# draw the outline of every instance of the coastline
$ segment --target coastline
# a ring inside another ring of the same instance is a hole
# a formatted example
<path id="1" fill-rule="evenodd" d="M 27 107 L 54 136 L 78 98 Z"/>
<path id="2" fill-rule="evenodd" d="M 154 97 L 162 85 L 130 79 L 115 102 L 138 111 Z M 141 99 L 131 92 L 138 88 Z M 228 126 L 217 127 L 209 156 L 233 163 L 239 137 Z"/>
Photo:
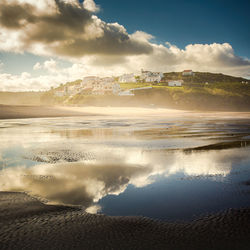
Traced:
<path id="1" fill-rule="evenodd" d="M 230 209 L 221 213 L 204 217 L 188 223 L 171 223 L 159 221 L 143 217 L 114 217 L 103 215 L 97 215 L 89 214 L 78 208 L 62 206 L 46 205 L 24 193 L 8 192 L 0 192 L 0 241 L 3 249 L 84 249 L 249 249 L 250 244 L 249 240 L 250 236 L 250 208 L 240 209 Z"/>
<path id="2" fill-rule="evenodd" d="M 41 118 L 66 117 L 89 116 L 95 116 L 102 115 L 106 116 L 127 117 L 149 116 L 176 117 L 194 117 L 199 118 L 203 117 L 214 118 L 226 118 L 237 117 L 241 119 L 249 119 L 250 115 L 250 112 L 242 111 L 210 111 L 188 110 L 182 110 L 166 108 L 148 107 L 113 107 L 107 106 L 103 107 L 93 106 L 87 106 L 83 107 L 75 106 L 55 106 L 13 105 L 4 105 L 0 104 L 0 120 L 11 119 Z"/>
<path id="3" fill-rule="evenodd" d="M 69 110 L 63 107 L 41 106 L 16 105 L 1 105 L 0 103 L 0 120 L 3 119 L 15 119 L 36 118 L 42 118 L 63 117 L 72 117 L 79 116 L 92 115 L 87 112 L 83 112 L 80 110 Z"/>

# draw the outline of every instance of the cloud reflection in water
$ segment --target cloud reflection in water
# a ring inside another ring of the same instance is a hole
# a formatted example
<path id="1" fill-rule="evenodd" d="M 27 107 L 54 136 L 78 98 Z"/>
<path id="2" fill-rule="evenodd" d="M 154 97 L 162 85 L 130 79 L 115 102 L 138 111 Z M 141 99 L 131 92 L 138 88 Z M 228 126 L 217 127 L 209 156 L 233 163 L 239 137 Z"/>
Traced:
<path id="1" fill-rule="evenodd" d="M 18 167 L 5 169 L 0 172 L 0 189 L 4 191 L 23 191 L 28 192 L 32 195 L 47 199 L 50 203 L 63 204 L 81 205 L 90 211 L 98 211 L 98 207 L 95 206 L 98 201 L 109 194 L 118 195 L 124 192 L 129 184 L 139 188 L 145 187 L 155 181 L 154 176 L 160 175 L 166 178 L 179 172 L 183 173 L 187 176 L 217 176 L 219 175 L 224 177 L 230 173 L 232 163 L 236 157 L 244 160 L 247 156 L 247 152 L 236 150 L 225 150 L 220 152 L 214 151 L 206 151 L 197 153 L 187 154 L 180 151 L 171 153 L 161 152 L 133 152 L 126 151 L 126 154 L 118 160 L 116 156 L 113 161 L 101 162 L 96 161 L 90 162 L 60 163 L 39 165 L 28 168 L 24 167 Z"/>
<path id="2" fill-rule="evenodd" d="M 186 198 L 193 201 L 193 207 L 204 202 L 200 197 L 194 199 L 197 191 L 203 196 L 209 193 L 211 195 L 207 202 L 214 204 L 223 199 L 233 201 L 240 206 L 248 199 L 243 198 L 239 203 L 234 191 L 238 192 L 236 185 L 227 186 L 227 192 L 222 191 L 218 199 L 213 197 L 215 193 L 220 193 L 217 184 L 221 187 L 232 177 L 232 173 L 240 167 L 242 161 L 246 160 L 245 167 L 249 166 L 250 159 L 247 148 L 242 148 L 211 150 L 192 150 L 196 147 L 222 142 L 240 141 L 250 133 L 248 120 L 222 120 L 198 119 L 197 114 L 191 118 L 182 118 L 183 114 L 176 117 L 176 112 L 173 117 L 147 117 L 141 116 L 130 118 L 92 117 L 59 119 L 28 119 L 17 122 L 9 121 L 0 122 L 0 142 L 0 191 L 24 191 L 41 198 L 46 199 L 51 203 L 62 204 L 82 205 L 88 212 L 96 213 L 102 208 L 105 213 L 105 200 L 121 197 L 135 213 L 134 198 L 145 208 L 145 203 L 140 203 L 140 198 L 135 190 L 144 192 L 150 204 L 156 195 L 157 201 L 162 207 L 164 216 L 170 213 L 169 203 L 173 205 L 172 212 L 183 205 L 182 200 Z M 241 177 L 233 175 L 237 182 L 247 181 L 249 177 L 244 172 Z M 165 184 L 174 183 L 171 190 L 171 185 L 161 186 L 162 179 Z M 162 198 L 164 198 L 168 207 L 163 206 Z M 178 191 L 181 202 L 176 202 Z M 225 208 L 233 205 L 225 202 Z M 130 192 L 130 198 L 123 197 Z M 148 189 L 152 187 L 156 188 L 152 192 Z M 193 179 L 187 183 L 184 179 Z M 157 216 L 160 210 L 157 206 Z M 164 110 L 164 114 L 170 114 Z"/>

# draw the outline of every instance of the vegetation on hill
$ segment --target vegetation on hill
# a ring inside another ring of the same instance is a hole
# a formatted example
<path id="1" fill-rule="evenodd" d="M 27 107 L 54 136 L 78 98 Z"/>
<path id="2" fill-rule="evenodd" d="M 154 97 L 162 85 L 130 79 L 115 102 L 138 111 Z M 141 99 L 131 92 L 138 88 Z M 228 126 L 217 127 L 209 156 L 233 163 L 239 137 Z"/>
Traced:
<path id="1" fill-rule="evenodd" d="M 183 77 L 182 72 L 172 72 L 168 73 L 164 73 L 164 80 L 178 80 L 182 79 L 186 83 L 221 83 L 240 82 L 245 81 L 247 80 L 241 77 L 235 77 L 219 73 L 199 72 L 195 72 L 194 76 L 184 76 Z"/>
<path id="2" fill-rule="evenodd" d="M 239 77 L 234 77 L 221 74 L 206 73 L 196 72 L 194 76 L 182 76 L 182 72 L 173 72 L 169 73 L 165 73 L 162 83 L 121 83 L 120 85 L 123 90 L 152 86 L 152 89 L 136 91 L 134 97 L 129 96 L 125 97 L 117 96 L 98 96 L 77 94 L 77 95 L 69 97 L 55 97 L 54 91 L 62 90 L 66 86 L 71 86 L 79 84 L 81 80 L 67 83 L 49 91 L 44 94 L 41 99 L 43 103 L 52 104 L 79 105 L 94 105 L 98 106 L 102 105 L 125 106 L 159 106 L 183 109 L 222 110 L 250 110 L 250 80 Z M 170 80 L 183 80 L 184 82 L 182 87 L 169 87 L 167 81 Z"/>
<path id="3" fill-rule="evenodd" d="M 72 96 L 55 97 L 55 91 L 62 91 L 66 87 L 72 86 L 80 84 L 81 80 L 62 84 L 56 88 L 52 88 L 46 92 L 26 92 L 20 93 L 0 92 L 0 104 L 19 104 L 68 105 L 93 105 L 100 106 L 104 105 L 123 106 L 157 106 L 184 109 L 217 110 L 250 110 L 250 80 L 239 77 L 234 77 L 221 74 L 206 73 L 196 72 L 194 76 L 182 76 L 182 72 L 172 72 L 170 73 L 165 73 L 162 83 L 121 83 L 120 85 L 123 90 L 152 86 L 152 89 L 135 91 L 135 96 L 96 96 L 79 94 Z M 169 87 L 167 81 L 170 80 L 184 80 L 183 87 Z"/>
<path id="4" fill-rule="evenodd" d="M 51 91 L 52 90 L 60 91 L 64 89 L 64 87 L 68 87 L 76 85 L 78 85 L 83 81 L 81 80 L 75 80 L 77 81 L 69 82 L 68 82 L 64 84 L 60 84 L 60 86 L 54 89 L 52 87 Z"/>

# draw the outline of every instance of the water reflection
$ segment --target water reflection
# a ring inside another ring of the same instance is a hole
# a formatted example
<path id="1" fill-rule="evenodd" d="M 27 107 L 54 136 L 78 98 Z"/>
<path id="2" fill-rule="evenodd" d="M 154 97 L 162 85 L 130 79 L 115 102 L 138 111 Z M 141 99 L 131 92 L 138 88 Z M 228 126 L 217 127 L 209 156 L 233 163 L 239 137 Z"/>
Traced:
<path id="1" fill-rule="evenodd" d="M 149 172 L 149 169 L 138 166 L 116 165 L 112 164 L 102 165 L 89 165 L 78 163 L 73 163 L 71 164 L 57 164 L 52 167 L 47 165 L 29 169 L 21 167 L 2 171 L 1 182 L 0 186 L 2 190 L 19 191 L 17 190 L 27 191 L 34 195 L 45 198 L 54 203 L 58 203 L 78 205 L 82 205 L 87 208 L 100 199 L 108 194 L 118 194 L 124 191 L 131 179 L 136 179 L 136 177 Z"/>
<path id="2" fill-rule="evenodd" d="M 190 176 L 197 178 L 204 177 L 209 178 L 213 177 L 212 180 L 221 181 L 231 172 L 233 164 L 237 161 L 249 161 L 248 151 L 235 150 L 222 152 L 207 151 L 191 154 L 186 154 L 182 152 L 171 153 L 167 154 L 163 152 L 147 153 L 126 151 L 123 156 L 119 159 L 114 155 L 109 157 L 109 162 L 94 161 L 91 163 L 83 162 L 48 164 L 36 166 L 28 168 L 25 166 L 5 169 L 1 171 L 0 180 L 0 189 L 6 191 L 24 191 L 36 196 L 45 198 L 53 203 L 65 204 L 82 205 L 86 208 L 91 207 L 104 197 L 108 195 L 118 195 L 124 192 L 129 184 L 139 188 L 145 187 L 158 181 L 156 177 L 162 176 L 166 180 L 177 174 L 187 177 Z"/>
<path id="3" fill-rule="evenodd" d="M 190 118 L 166 119 L 160 118 L 148 119 L 144 118 L 122 119 L 113 119 L 100 117 L 88 118 L 46 119 L 30 119 L 19 121 L 8 121 L 0 122 L 0 191 L 24 191 L 46 200 L 50 203 L 57 204 L 81 205 L 89 212 L 95 213 L 100 212 L 113 215 L 142 215 L 164 219 L 186 219 L 196 214 L 232 207 L 250 206 L 250 203 L 246 197 L 249 192 L 249 185 L 242 185 L 250 180 L 250 165 L 249 146 L 250 124 L 249 120 L 217 120 Z"/>

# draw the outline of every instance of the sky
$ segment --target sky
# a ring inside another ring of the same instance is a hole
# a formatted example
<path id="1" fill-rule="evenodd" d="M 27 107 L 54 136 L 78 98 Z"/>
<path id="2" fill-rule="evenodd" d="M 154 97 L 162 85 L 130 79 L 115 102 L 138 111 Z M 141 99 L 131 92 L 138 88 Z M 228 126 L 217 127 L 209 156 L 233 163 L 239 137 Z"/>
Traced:
<path id="1" fill-rule="evenodd" d="M 249 13 L 250 2 L 246 0 L 209 0 L 205 1 L 199 0 L 136 0 L 94 0 L 0 0 L 0 91 L 28 91 L 45 90 L 65 82 L 83 78 L 88 75 L 115 76 L 125 73 L 133 73 L 138 74 L 141 69 L 166 72 L 179 71 L 190 69 L 196 71 L 222 73 L 250 78 L 250 17 Z"/>

